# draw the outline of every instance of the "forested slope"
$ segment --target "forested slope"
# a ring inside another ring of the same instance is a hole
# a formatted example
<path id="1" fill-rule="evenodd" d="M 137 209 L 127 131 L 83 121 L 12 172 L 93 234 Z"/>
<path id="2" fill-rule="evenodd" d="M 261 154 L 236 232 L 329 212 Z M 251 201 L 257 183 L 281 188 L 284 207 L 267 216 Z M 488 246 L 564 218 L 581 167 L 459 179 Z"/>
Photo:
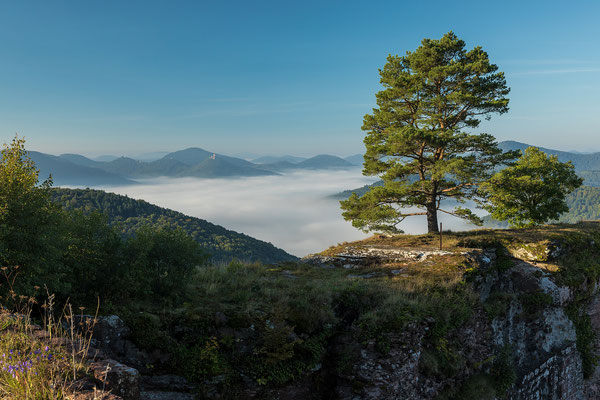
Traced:
<path id="1" fill-rule="evenodd" d="M 106 215 L 111 224 L 118 225 L 123 234 L 127 236 L 133 235 L 136 230 L 145 225 L 150 225 L 154 227 L 180 227 L 204 247 L 212 256 L 214 262 L 227 262 L 233 259 L 267 262 L 265 263 L 293 260 L 297 258 L 271 244 L 211 223 L 207 221 L 154 205 L 142 200 L 136 200 L 128 197 L 102 191 L 89 189 L 73 189 L 55 188 L 51 190 L 53 200 L 69 210 L 81 210 L 85 212 L 90 212 L 96 210 Z"/>

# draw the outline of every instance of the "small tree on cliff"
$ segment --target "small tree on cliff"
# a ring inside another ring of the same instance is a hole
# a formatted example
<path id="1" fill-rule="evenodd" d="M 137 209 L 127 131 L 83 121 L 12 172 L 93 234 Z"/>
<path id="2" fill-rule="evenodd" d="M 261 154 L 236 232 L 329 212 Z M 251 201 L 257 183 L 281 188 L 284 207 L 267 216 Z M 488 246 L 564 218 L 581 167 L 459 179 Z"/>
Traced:
<path id="1" fill-rule="evenodd" d="M 429 232 L 438 232 L 437 212 L 440 211 L 476 222 L 480 221 L 470 210 L 460 207 L 445 210 L 441 208 L 441 200 L 448 198 L 463 204 L 467 199 L 478 200 L 477 186 L 489 178 L 497 165 L 515 157 L 516 153 L 502 153 L 492 135 L 484 134 L 471 134 L 463 131 L 478 127 L 481 117 L 489 118 L 492 113 L 502 114 L 508 111 L 508 88 L 503 74 L 496 65 L 490 63 L 487 53 L 478 46 L 467 52 L 464 42 L 450 31 L 439 40 L 424 39 L 420 47 L 404 56 L 388 56 L 386 65 L 379 71 L 384 89 L 376 94 L 378 108 L 373 109 L 373 114 L 365 115 L 362 129 L 366 131 L 363 175 L 379 175 L 385 184 L 373 187 L 361 197 L 353 194 L 349 199 L 341 202 L 344 219 L 352 221 L 353 226 L 366 231 L 399 232 L 397 225 L 410 215 L 426 215 Z M 409 207 L 416 207 L 417 211 L 405 211 Z"/>
<path id="2" fill-rule="evenodd" d="M 0 168 L 0 267 L 12 269 L 19 268 L 20 277 L 19 282 L 29 289 L 29 283 L 34 276 L 39 278 L 55 267 L 52 262 L 55 258 L 54 250 L 57 239 L 54 231 L 56 226 L 56 207 L 50 201 L 49 192 L 52 182 L 50 178 L 39 184 L 39 173 L 34 163 L 28 156 L 24 146 L 24 139 L 15 137 L 10 145 L 5 145 L 1 151 Z"/>
<path id="3" fill-rule="evenodd" d="M 583 180 L 575 174 L 574 167 L 571 162 L 563 163 L 558 161 L 557 156 L 549 156 L 537 148 L 529 146 L 515 164 L 498 172 L 487 182 L 481 185 L 481 192 L 488 198 L 489 202 L 486 208 L 496 220 L 508 221 L 514 227 L 524 227 L 542 224 L 550 220 L 557 220 L 561 214 L 569 210 L 565 199 L 567 194 L 582 185 Z"/>

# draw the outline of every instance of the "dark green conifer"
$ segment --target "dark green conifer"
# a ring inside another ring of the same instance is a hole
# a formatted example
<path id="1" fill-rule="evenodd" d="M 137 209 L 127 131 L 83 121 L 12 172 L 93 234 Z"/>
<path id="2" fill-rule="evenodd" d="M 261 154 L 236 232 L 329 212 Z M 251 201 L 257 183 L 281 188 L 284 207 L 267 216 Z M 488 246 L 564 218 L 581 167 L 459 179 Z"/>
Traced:
<path id="1" fill-rule="evenodd" d="M 509 92 L 504 75 L 488 58 L 488 54 L 479 47 L 466 51 L 464 42 L 450 31 L 438 40 L 424 39 L 420 47 L 404 56 L 388 56 L 386 65 L 379 71 L 384 89 L 376 94 L 378 107 L 370 114 L 365 115 L 362 129 L 366 131 L 363 175 L 379 175 L 385 184 L 370 189 L 362 198 L 355 195 L 341 202 L 344 219 L 352 221 L 354 226 L 365 231 L 399 232 L 397 225 L 407 217 L 414 215 L 426 215 L 429 232 L 438 232 L 438 211 L 479 222 L 479 218 L 468 209 L 458 206 L 442 209 L 442 199 L 452 199 L 460 204 L 468 200 L 479 201 L 477 186 L 491 176 L 495 167 L 515 157 L 516 153 L 504 153 L 498 148 L 494 137 L 486 133 L 476 134 L 472 132 L 480 124 L 480 118 L 507 112 L 509 99 L 505 98 Z"/>

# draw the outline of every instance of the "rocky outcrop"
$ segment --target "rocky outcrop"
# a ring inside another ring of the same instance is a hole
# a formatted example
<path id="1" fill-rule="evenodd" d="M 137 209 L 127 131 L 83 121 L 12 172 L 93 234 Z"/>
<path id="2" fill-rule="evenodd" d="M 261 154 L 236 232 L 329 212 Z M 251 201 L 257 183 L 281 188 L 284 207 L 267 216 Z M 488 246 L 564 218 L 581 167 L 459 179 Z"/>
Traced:
<path id="1" fill-rule="evenodd" d="M 503 397 L 513 400 L 579 400 L 600 398 L 600 367 L 596 368 L 594 375 L 584 381 L 581 356 L 576 346 L 577 332 L 565 309 L 576 298 L 578 289 L 559 285 L 552 274 L 540 266 L 539 262 L 551 262 L 569 250 L 558 242 L 547 241 L 541 244 L 518 246 L 508 249 L 487 248 L 460 252 L 480 269 L 474 281 L 474 286 L 483 304 L 496 309 L 496 315 L 477 314 L 454 335 L 463 339 L 462 350 L 468 354 L 469 364 L 480 365 L 479 370 L 463 370 L 459 379 L 439 380 L 423 375 L 423 338 L 429 327 L 421 326 L 389 336 L 390 350 L 384 355 L 374 349 L 374 342 L 368 342 L 361 347 L 359 359 L 348 375 L 337 375 L 336 399 L 433 399 L 448 388 L 468 381 L 470 376 L 489 373 L 493 366 L 493 360 L 502 348 L 509 348 L 514 376 L 514 382 Z M 376 264 L 380 265 L 411 261 L 418 264 L 432 257 L 445 256 L 453 252 L 408 249 L 370 248 L 363 246 L 348 249 L 335 256 L 311 255 L 302 260 L 315 266 L 359 269 L 364 266 Z M 600 333 L 600 296 L 595 295 L 588 309 L 594 329 Z M 505 263 L 509 261 L 510 267 L 498 268 L 498 252 Z M 351 276 L 367 278 L 366 274 L 357 273 Z M 596 349 L 600 349 L 600 339 L 596 339 Z"/>
<path id="2" fill-rule="evenodd" d="M 360 266 L 366 266 L 410 261 L 411 262 L 423 262 L 432 257 L 452 255 L 455 252 L 441 250 L 402 248 L 378 245 L 380 246 L 350 246 L 334 256 L 325 256 L 318 254 L 312 254 L 302 258 L 302 262 L 322 267 L 333 266 L 342 266 L 346 268 L 352 268 Z"/>
<path id="3" fill-rule="evenodd" d="M 148 365 L 157 361 L 163 356 L 156 352 L 151 354 L 138 348 L 131 340 L 131 331 L 120 317 L 115 315 L 96 317 L 88 315 L 75 317 L 76 324 L 81 330 L 93 329 L 89 356 L 92 361 L 91 368 L 96 382 L 94 392 L 103 391 L 118 397 L 106 400 L 191 400 L 195 398 L 193 393 L 196 387 L 188 382 L 185 378 L 174 375 L 145 376 L 141 373 L 149 373 Z"/>
<path id="4" fill-rule="evenodd" d="M 584 286 L 568 285 L 556 275 L 554 261 L 573 250 L 556 240 L 542 243 L 506 246 L 489 245 L 478 248 L 460 248 L 450 251 L 379 246 L 349 247 L 334 256 L 311 255 L 302 261 L 317 268 L 353 270 L 345 276 L 351 279 L 407 278 L 404 265 L 416 268 L 434 265 L 446 258 L 460 258 L 468 281 L 479 301 L 467 321 L 447 332 L 434 344 L 429 337 L 437 322 L 432 318 L 422 318 L 406 324 L 402 330 L 382 332 L 377 339 L 358 340 L 353 325 L 340 326 L 328 344 L 327 353 L 320 364 L 292 381 L 275 387 L 266 387 L 246 376 L 239 376 L 239 390 L 234 397 L 222 396 L 223 376 L 204 382 L 200 398 L 295 399 L 384 400 L 389 399 L 424 400 L 443 399 L 512 400 L 587 400 L 600 399 L 600 366 L 584 379 L 585 354 L 577 340 L 581 338 L 581 321 L 574 323 L 574 308 L 595 332 L 600 332 L 600 297 L 597 283 L 588 281 Z M 115 316 L 99 321 L 94 337 L 100 354 L 113 357 L 122 363 L 143 369 L 143 364 L 155 356 L 139 350 L 131 341 L 129 329 Z M 139 398 L 185 400 L 193 398 L 194 387 L 182 378 L 170 375 L 143 376 L 130 384 L 139 388 Z M 227 316 L 218 312 L 215 316 L 216 334 L 234 338 L 235 346 L 246 347 L 249 335 L 243 334 L 245 328 L 234 329 L 227 326 Z M 447 353 L 447 362 L 454 362 L 452 373 L 440 373 L 446 366 L 431 358 L 432 351 Z M 600 339 L 597 335 L 591 349 L 600 357 Z M 280 273 L 284 278 L 297 279 L 295 272 L 286 269 Z M 138 398 L 115 389 L 111 392 L 130 399 Z M 128 368 L 117 368 L 125 373 Z"/>
<path id="5" fill-rule="evenodd" d="M 95 362 L 90 365 L 95 379 L 101 383 L 102 387 L 114 394 L 119 396 L 124 400 L 139 400 L 140 396 L 140 374 L 136 369 L 129 367 L 114 360 L 107 359 Z"/>
<path id="6" fill-rule="evenodd" d="M 131 331 L 126 325 L 121 318 L 115 315 L 104 316 L 95 318 L 89 315 L 75 316 L 76 325 L 84 329 L 93 325 L 92 339 L 91 340 L 92 351 L 96 351 L 98 358 L 118 360 L 122 363 L 136 369 L 141 373 L 148 373 L 148 366 L 154 361 L 149 354 L 139 349 L 131 340 Z"/>

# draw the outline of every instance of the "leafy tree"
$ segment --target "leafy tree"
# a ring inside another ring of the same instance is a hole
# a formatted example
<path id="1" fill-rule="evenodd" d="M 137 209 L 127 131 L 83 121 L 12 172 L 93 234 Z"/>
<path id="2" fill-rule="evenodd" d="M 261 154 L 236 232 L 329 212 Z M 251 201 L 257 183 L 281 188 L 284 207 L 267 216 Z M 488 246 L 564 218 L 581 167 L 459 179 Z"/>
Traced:
<path id="1" fill-rule="evenodd" d="M 464 131 L 478 127 L 481 117 L 489 118 L 491 114 L 502 114 L 508 111 L 508 88 L 503 74 L 496 65 L 490 63 L 487 53 L 478 46 L 467 52 L 464 42 L 451 31 L 438 40 L 424 39 L 420 47 L 404 56 L 388 56 L 386 65 L 379 71 L 384 89 L 376 94 L 378 108 L 373 109 L 373 114 L 365 115 L 362 129 L 366 131 L 363 175 L 379 175 L 383 181 L 382 186 L 372 188 L 361 197 L 354 195 L 341 203 L 344 218 L 360 229 L 399 232 L 397 225 L 410 215 L 426 215 L 429 232 L 438 232 L 437 212 L 440 211 L 476 222 L 481 221 L 469 210 L 460 206 L 445 210 L 440 207 L 442 199 L 453 199 L 461 205 L 468 199 L 479 200 L 477 186 L 491 176 L 495 167 L 515 157 L 516 153 L 502 153 L 492 135 L 484 134 L 471 134 Z M 417 211 L 405 211 L 409 207 L 416 207 Z"/>
<path id="2" fill-rule="evenodd" d="M 581 185 L 583 180 L 575 174 L 574 167 L 571 162 L 563 163 L 559 162 L 556 155 L 549 156 L 537 148 L 529 146 L 514 165 L 508 167 L 498 172 L 487 182 L 481 185 L 481 190 L 490 202 L 487 208 L 493 219 L 507 221 L 514 227 L 522 227 L 542 224 L 550 220 L 557 220 L 561 214 L 569 210 L 566 201 L 566 196 Z"/>
<path id="3" fill-rule="evenodd" d="M 56 224 L 57 208 L 49 199 L 49 190 L 52 183 L 51 177 L 39 184 L 39 172 L 36 168 L 34 163 L 27 155 L 24 145 L 24 139 L 15 137 L 10 145 L 5 145 L 1 152 L 0 171 L 0 266 L 13 270 L 18 268 L 20 276 L 19 282 L 25 287 L 30 287 L 32 283 L 41 284 L 43 274 L 49 270 L 58 268 L 53 263 L 56 259 L 57 247 L 52 239 Z"/>
<path id="4" fill-rule="evenodd" d="M 107 217 L 97 212 L 86 214 L 79 211 L 63 211 L 61 221 L 61 233 L 62 263 L 68 274 L 62 280 L 64 284 L 63 293 L 58 293 L 65 298 L 69 297 L 75 304 L 93 304 L 99 296 L 104 303 L 110 302 L 120 296 L 129 289 L 130 282 L 124 281 L 125 267 L 123 260 L 123 240 L 117 231 L 107 223 Z"/>
<path id="5" fill-rule="evenodd" d="M 128 275 L 125 279 L 131 284 L 130 289 L 133 293 L 137 293 L 141 296 L 177 297 L 185 287 L 186 280 L 192 275 L 196 267 L 206 263 L 207 257 L 200 245 L 196 242 L 181 229 L 166 229 L 146 226 L 138 230 L 135 237 L 130 238 L 126 245 Z"/>

